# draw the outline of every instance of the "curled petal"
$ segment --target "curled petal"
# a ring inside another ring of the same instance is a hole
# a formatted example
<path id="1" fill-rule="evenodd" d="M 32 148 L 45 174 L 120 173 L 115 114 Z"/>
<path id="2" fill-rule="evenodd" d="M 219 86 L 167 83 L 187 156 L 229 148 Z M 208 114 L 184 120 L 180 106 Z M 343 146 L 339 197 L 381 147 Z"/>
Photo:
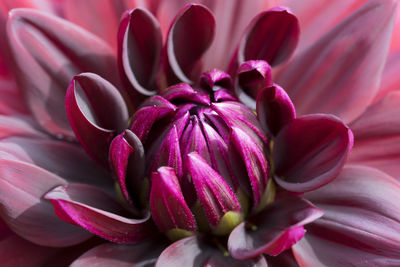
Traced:
<path id="1" fill-rule="evenodd" d="M 98 74 L 117 85 L 118 81 L 116 70 L 116 61 L 112 51 L 104 42 L 92 34 L 73 24 L 51 15 L 34 10 L 24 9 L 14 9 L 10 14 L 7 26 L 8 39 L 16 67 L 16 74 L 18 83 L 28 102 L 29 106 L 38 123 L 49 132 L 59 137 L 74 138 L 65 111 L 64 99 L 66 90 L 70 81 L 76 74 L 89 71 Z"/>
<path id="2" fill-rule="evenodd" d="M 152 216 L 159 229 L 163 232 L 168 233 L 169 230 L 178 229 L 193 232 L 197 230 L 197 227 L 195 219 L 192 213 L 186 203 L 181 190 L 178 179 L 173 169 L 168 167 L 162 167 L 152 174 L 152 186 L 151 190 L 150 201 Z"/>
<path id="3" fill-rule="evenodd" d="M 315 43 L 296 57 L 282 71 L 277 79 L 277 83 L 287 90 L 296 107 L 296 111 L 300 115 L 315 113 L 324 113 L 336 115 L 348 123 L 357 118 L 370 104 L 378 90 L 383 69 L 390 44 L 397 1 L 389 0 L 372 0 L 352 14 L 322 37 Z"/>
<path id="4" fill-rule="evenodd" d="M 198 91 L 194 90 L 191 86 L 185 83 L 182 83 L 168 87 L 159 94 L 167 100 L 172 102 L 182 100 L 187 101 L 191 101 L 204 105 L 208 105 L 210 104 L 210 100 L 208 95 L 204 94 L 202 94 Z"/>
<path id="5" fill-rule="evenodd" d="M 288 9 L 281 7 L 275 7 L 258 15 L 250 24 L 240 44 L 238 54 L 238 60 L 239 64 L 248 60 L 263 60 L 268 62 L 271 66 L 275 66 L 283 62 L 292 54 L 298 43 L 300 31 L 299 27 L 299 23 L 297 19 Z"/>
<path id="6" fill-rule="evenodd" d="M 264 257 L 260 256 L 250 259 L 239 261 L 229 256 L 225 256 L 221 250 L 211 243 L 207 242 L 207 240 L 200 237 L 193 236 L 177 241 L 165 249 L 157 260 L 156 267 L 164 267 L 187 266 L 199 267 L 208 266 L 213 267 L 226 266 L 239 267 L 243 266 L 268 267 Z"/>
<path id="7" fill-rule="evenodd" d="M 118 35 L 119 39 L 119 50 L 118 57 L 120 68 L 135 90 L 141 94 L 147 96 L 156 94 L 156 75 L 159 69 L 162 46 L 162 39 L 160 26 L 157 20 L 148 10 L 137 8 L 126 13 L 121 22 Z"/>
<path id="8" fill-rule="evenodd" d="M 145 154 L 143 146 L 141 142 L 137 136 L 129 130 L 125 130 L 123 133 L 114 138 L 110 146 L 109 161 L 112 169 L 116 177 L 123 196 L 130 204 L 134 204 L 131 198 L 135 199 L 135 203 L 139 208 L 139 199 L 142 189 L 145 170 Z M 130 192 L 134 192 L 134 196 L 131 197 Z"/>
<path id="9" fill-rule="evenodd" d="M 169 30 L 166 42 L 164 66 L 169 84 L 174 84 L 179 82 L 179 81 L 191 84 L 196 77 L 198 77 L 201 70 L 201 66 L 200 58 L 210 45 L 214 37 L 215 29 L 215 20 L 210 10 L 202 5 L 192 4 L 187 4 L 176 17 Z"/>
<path id="10" fill-rule="evenodd" d="M 269 205 L 260 213 L 248 219 L 248 221 L 241 224 L 233 230 L 229 237 L 228 244 L 228 248 L 233 257 L 239 259 L 245 259 L 253 257 L 263 253 L 274 256 L 289 248 L 300 240 L 303 236 L 305 231 L 303 226 L 317 219 L 322 216 L 323 212 L 304 199 L 296 197 L 291 197 L 278 200 Z"/>
<path id="11" fill-rule="evenodd" d="M 65 102 L 68 118 L 77 138 L 86 151 L 97 161 L 105 166 L 108 166 L 108 151 L 112 138 L 126 127 L 128 119 L 128 111 L 123 98 L 118 91 L 113 85 L 96 74 L 88 73 L 84 73 L 74 77 L 67 91 Z"/>
<path id="12" fill-rule="evenodd" d="M 69 223 L 78 225 L 99 236 L 110 241 L 120 243 L 130 243 L 140 241 L 148 237 L 152 234 L 152 225 L 149 220 L 149 215 L 142 219 L 134 219 L 127 217 L 132 215 L 123 206 L 107 194 L 96 188 L 88 185 L 80 184 L 68 184 L 70 185 L 60 186 L 55 188 L 45 195 L 45 198 L 50 200 L 53 204 L 55 212 L 59 218 Z"/>
<path id="13" fill-rule="evenodd" d="M 202 87 L 203 88 L 207 88 L 209 92 L 214 92 L 220 90 L 218 89 L 223 89 L 232 90 L 233 87 L 232 80 L 229 74 L 220 70 L 216 69 L 212 70 L 202 74 L 200 78 L 200 83 Z"/>
<path id="14" fill-rule="evenodd" d="M 287 94 L 284 89 L 279 86 L 275 84 L 273 86 L 265 88 L 260 92 L 257 98 L 257 104 L 256 106 L 257 116 L 262 126 L 264 131 L 270 136 L 276 136 L 281 129 L 288 123 L 292 121 L 296 116 L 295 108 L 290 98 Z"/>
<path id="15" fill-rule="evenodd" d="M 236 87 L 236 93 L 239 99 L 251 109 L 256 109 L 256 100 L 259 93 L 264 87 L 268 87 L 272 85 L 271 68 L 267 62 L 262 60 L 251 60 L 245 62 L 241 64 L 238 70 L 238 84 Z"/>
<path id="16" fill-rule="evenodd" d="M 307 233 L 303 239 L 293 247 L 294 255 L 301 266 L 358 266 L 367 264 L 373 266 L 398 266 L 400 262 L 400 204 L 400 185 L 398 181 L 384 173 L 372 168 L 357 166 L 346 166 L 338 177 L 327 185 L 315 191 L 305 194 L 304 197 L 308 199 L 324 210 L 324 216 L 318 220 L 306 226 Z"/>
<path id="17" fill-rule="evenodd" d="M 304 192 L 313 190 L 333 180 L 339 173 L 351 150 L 353 143 L 353 135 L 350 129 L 337 118 L 331 115 L 315 114 L 296 118 L 282 129 L 274 141 L 272 154 L 275 170 L 275 181 L 282 187 L 289 191 L 296 192 Z"/>

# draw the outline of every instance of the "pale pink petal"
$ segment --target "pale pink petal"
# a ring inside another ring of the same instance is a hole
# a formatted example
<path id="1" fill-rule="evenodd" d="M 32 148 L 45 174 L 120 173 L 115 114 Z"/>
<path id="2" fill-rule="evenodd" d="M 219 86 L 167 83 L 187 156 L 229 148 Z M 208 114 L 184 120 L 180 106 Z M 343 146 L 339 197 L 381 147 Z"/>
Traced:
<path id="1" fill-rule="evenodd" d="M 400 50 L 397 52 L 389 55 L 389 56 L 382 74 L 381 84 L 378 92 L 376 96 L 375 97 L 374 102 L 378 101 L 389 93 L 389 92 L 394 91 L 400 90 L 400 77 L 399 73 L 400 67 Z M 398 16 L 400 17 L 400 13 Z"/>

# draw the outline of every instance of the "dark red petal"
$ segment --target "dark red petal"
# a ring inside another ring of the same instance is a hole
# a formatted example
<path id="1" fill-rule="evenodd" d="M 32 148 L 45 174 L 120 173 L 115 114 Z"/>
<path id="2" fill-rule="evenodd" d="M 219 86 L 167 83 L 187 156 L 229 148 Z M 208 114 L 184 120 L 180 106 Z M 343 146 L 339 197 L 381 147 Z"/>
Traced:
<path id="1" fill-rule="evenodd" d="M 143 183 L 145 171 L 145 154 L 143 146 L 141 142 L 137 136 L 129 130 L 125 130 L 123 133 L 114 138 L 110 146 L 109 161 L 111 167 L 117 180 L 123 196 L 130 204 L 135 204 L 136 207 L 140 207 L 140 198 L 143 187 Z M 134 193 L 133 197 L 130 193 Z"/>
<path id="2" fill-rule="evenodd" d="M 15 9 L 10 14 L 7 26 L 8 37 L 16 67 L 16 74 L 18 83 L 28 102 L 30 108 L 39 124 L 49 132 L 59 137 L 74 138 L 66 115 L 64 102 L 66 90 L 70 81 L 76 74 L 90 71 L 98 74 L 117 85 L 118 81 L 115 57 L 111 49 L 99 38 L 77 26 L 54 16 L 34 10 L 24 9 Z"/>
<path id="3" fill-rule="evenodd" d="M 271 66 L 275 66 L 283 62 L 292 54 L 298 43 L 300 31 L 299 27 L 299 23 L 297 19 L 288 9 L 281 7 L 275 7 L 258 15 L 250 24 L 240 44 L 238 54 L 238 62 L 240 64 L 248 60 L 263 60 L 268 62 Z"/>
<path id="4" fill-rule="evenodd" d="M 228 249 L 233 257 L 239 259 L 245 259 L 253 257 L 263 253 L 274 256 L 289 248 L 300 240 L 303 236 L 305 232 L 303 226 L 317 219 L 322 216 L 323 212 L 304 199 L 296 197 L 291 197 L 278 200 L 274 202 L 258 214 L 250 218 L 235 228 L 230 235 L 228 242 Z"/>
<path id="5" fill-rule="evenodd" d="M 224 255 L 222 251 L 213 244 L 202 238 L 193 236 L 177 241 L 165 249 L 157 260 L 156 267 L 167 267 L 186 266 L 201 267 L 205 266 L 216 267 L 224 266 L 239 267 L 245 266 L 262 267 L 268 267 L 264 257 L 260 256 L 250 259 L 240 261 Z"/>
<path id="6" fill-rule="evenodd" d="M 400 266 L 400 183 L 395 179 L 375 169 L 358 166 L 347 166 L 337 178 L 327 185 L 317 190 L 303 195 L 308 199 L 324 210 L 324 216 L 306 227 L 307 233 L 303 239 L 293 247 L 294 255 L 301 266 Z"/>
<path id="7" fill-rule="evenodd" d="M 304 192 L 313 190 L 329 182 L 337 176 L 346 160 L 347 156 L 350 152 L 353 144 L 353 136 L 351 130 L 337 118 L 331 115 L 315 114 L 296 118 L 281 130 L 274 141 L 273 149 L 272 153 L 275 171 L 275 180 L 280 186 L 289 191 L 296 192 Z"/>
<path id="8" fill-rule="evenodd" d="M 99 236 L 110 241 L 120 243 L 130 243 L 140 241 L 148 237 L 155 232 L 149 219 L 149 215 L 142 219 L 133 219 L 131 213 L 112 197 L 97 188 L 88 185 L 80 184 L 68 184 L 70 185 L 60 186 L 55 188 L 45 195 L 45 198 L 51 200 L 53 204 L 56 213 L 59 218 L 67 222 L 78 225 Z"/>
<path id="9" fill-rule="evenodd" d="M 150 202 L 152 214 L 152 217 L 159 229 L 163 232 L 167 232 L 172 229 L 180 229 L 193 232 L 197 230 L 197 227 L 195 219 L 191 211 L 187 205 L 182 193 L 177 176 L 176 175 L 174 169 L 167 167 L 160 167 L 157 171 L 152 173 L 152 185 L 150 197 Z"/>
<path id="10" fill-rule="evenodd" d="M 128 111 L 124 101 L 118 90 L 110 83 L 99 76 L 91 73 L 84 73 L 74 77 L 68 88 L 65 99 L 65 103 L 68 117 L 72 128 L 77 138 L 85 150 L 98 162 L 104 166 L 108 167 L 108 154 L 109 146 L 113 137 L 127 126 L 128 118 Z"/>
<path id="11" fill-rule="evenodd" d="M 118 58 L 121 71 L 125 76 L 136 91 L 141 94 L 147 96 L 152 95 L 156 93 L 156 75 L 159 69 L 162 46 L 162 39 L 160 26 L 157 20 L 148 10 L 137 8 L 126 13 L 121 22 L 118 34 L 119 44 Z"/>
<path id="12" fill-rule="evenodd" d="M 85 267 L 90 266 L 103 267 L 116 266 L 120 267 L 143 266 L 153 266 L 155 263 L 158 257 L 166 246 L 166 240 L 152 239 L 148 241 L 142 241 L 137 244 L 132 245 L 108 243 L 97 246 L 83 254 L 72 263 L 71 267 Z"/>
<path id="13" fill-rule="evenodd" d="M 292 121 L 296 116 L 295 108 L 290 98 L 285 91 L 285 90 L 278 85 L 274 84 L 273 86 L 265 88 L 260 92 L 257 98 L 257 103 L 256 108 L 258 120 L 259 120 L 264 130 L 268 136 L 276 136 L 279 131 L 288 123 Z"/>
<path id="14" fill-rule="evenodd" d="M 166 42 L 165 53 L 164 66 L 167 78 L 169 84 L 175 84 L 181 81 L 190 84 L 198 79 L 201 71 L 201 57 L 210 45 L 214 37 L 215 29 L 215 21 L 213 16 L 209 9 L 201 5 L 193 4 L 187 4 L 175 18 L 169 30 Z"/>

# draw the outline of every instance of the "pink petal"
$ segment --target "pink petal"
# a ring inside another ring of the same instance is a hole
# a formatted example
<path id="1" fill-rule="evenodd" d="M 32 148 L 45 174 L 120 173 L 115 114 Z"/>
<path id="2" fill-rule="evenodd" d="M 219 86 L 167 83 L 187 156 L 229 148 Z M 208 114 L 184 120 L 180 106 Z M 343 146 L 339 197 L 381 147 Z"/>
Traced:
<path id="1" fill-rule="evenodd" d="M 165 53 L 164 66 L 167 78 L 169 84 L 174 84 L 180 81 L 191 84 L 196 81 L 200 74 L 201 68 L 200 58 L 210 45 L 214 37 L 215 29 L 215 21 L 213 16 L 209 9 L 201 5 L 193 4 L 188 4 L 183 8 L 175 18 L 169 30 L 166 42 Z"/>
<path id="2" fill-rule="evenodd" d="M 298 114 L 321 113 L 333 114 L 341 118 L 346 122 L 350 122 L 362 113 L 374 97 L 377 92 L 381 75 L 389 47 L 395 11 L 395 0 L 376 0 L 370 2 L 354 13 L 321 38 L 312 46 L 296 57 L 288 66 L 282 70 L 281 74 L 277 79 L 277 83 L 286 89 L 294 104 Z"/>
<path id="3" fill-rule="evenodd" d="M 98 74 L 117 84 L 116 61 L 111 49 L 97 37 L 82 29 L 68 22 L 48 14 L 28 9 L 15 9 L 10 14 L 7 26 L 8 39 L 16 66 L 16 76 L 19 86 L 27 100 L 30 108 L 39 124 L 52 134 L 60 137 L 73 138 L 65 111 L 64 99 L 66 89 L 73 76 L 79 73 L 90 71 Z"/>
<path id="4" fill-rule="evenodd" d="M 60 186 L 55 188 L 45 195 L 45 198 L 51 200 L 53 204 L 56 213 L 59 218 L 67 222 L 78 225 L 99 236 L 110 241 L 120 243 L 130 243 L 142 240 L 151 235 L 152 228 L 148 216 L 142 219 L 134 219 L 126 216 L 131 216 L 130 212 L 123 207 L 120 203 L 102 191 L 94 187 L 82 184 L 68 184 L 70 185 Z"/>
<path id="5" fill-rule="evenodd" d="M 167 167 L 160 167 L 157 171 L 152 173 L 152 185 L 150 197 L 150 202 L 153 220 L 154 220 L 158 227 L 163 232 L 173 229 L 181 229 L 194 232 L 197 230 L 197 225 L 194 217 L 191 211 L 187 205 L 182 193 L 177 176 L 176 175 L 174 169 Z"/>
<path id="6" fill-rule="evenodd" d="M 315 114 L 296 118 L 282 129 L 274 141 L 272 156 L 275 166 L 275 180 L 280 186 L 289 191 L 296 192 L 304 192 L 313 190 L 329 182 L 337 176 L 346 160 L 347 156 L 350 152 L 353 144 L 353 136 L 351 130 L 337 118 L 331 115 Z"/>
<path id="7" fill-rule="evenodd" d="M 26 105 L 17 87 L 15 82 L 11 79 L 9 80 L 4 78 L 0 76 L 0 114 L 5 115 L 28 114 L 29 114 L 29 110 Z"/>
<path id="8" fill-rule="evenodd" d="M 122 18 L 118 34 L 119 49 L 118 54 L 118 58 L 120 66 L 122 72 L 136 91 L 140 94 L 147 96 L 155 94 L 157 90 L 156 83 L 156 76 L 160 66 L 160 61 L 162 46 L 162 38 L 159 24 L 155 17 L 147 10 L 137 8 L 127 13 Z M 139 97 L 133 92 L 128 92 L 134 97 Z"/>
<path id="9" fill-rule="evenodd" d="M 47 137 L 47 135 L 39 130 L 37 124 L 30 118 L 26 116 L 18 116 L 14 115 L 13 117 L 8 116 L 0 115 L 0 139 L 1 139 L 13 136 L 36 137 Z"/>
<path id="10" fill-rule="evenodd" d="M 139 198 L 143 189 L 143 183 L 145 172 L 145 158 L 143 145 L 137 136 L 129 130 L 125 130 L 123 133 L 114 138 L 110 146 L 109 161 L 111 168 L 115 175 L 123 196 L 130 204 L 135 204 L 136 207 L 140 207 L 140 202 Z"/>
<path id="11" fill-rule="evenodd" d="M 153 239 L 155 240 L 143 241 L 134 245 L 108 243 L 97 246 L 82 255 L 72 263 L 71 267 L 81 267 L 92 266 L 101 267 L 116 266 L 120 267 L 141 266 L 150 266 L 154 265 L 158 257 L 166 245 L 164 240 Z"/>
<path id="12" fill-rule="evenodd" d="M 393 91 L 397 91 L 400 90 L 400 76 L 398 75 L 398 71 L 400 68 L 400 51 L 397 52 L 389 55 L 389 56 L 382 74 L 381 84 L 378 92 L 376 96 L 375 97 L 374 102 L 378 101 L 384 97 L 389 93 Z"/>
<path id="13" fill-rule="evenodd" d="M 3 159 L 0 162 L 0 204 L 1 208 L 0 215 L 10 228 L 20 236 L 36 244 L 45 246 L 60 247 L 77 244 L 88 239 L 91 235 L 82 229 L 64 222 L 59 219 L 55 214 L 49 201 L 43 199 L 43 195 L 54 187 L 67 183 L 64 179 L 34 165 L 19 161 Z"/>
<path id="14" fill-rule="evenodd" d="M 212 243 L 200 237 L 193 236 L 177 241 L 165 249 L 157 260 L 156 267 L 164 267 L 187 266 L 199 267 L 206 266 L 215 267 L 224 266 L 239 267 L 243 266 L 266 267 L 268 266 L 263 256 L 256 257 L 251 259 L 240 261 L 224 255 L 221 250 Z"/>
<path id="15" fill-rule="evenodd" d="M 354 133 L 355 137 L 355 142 L 353 150 L 349 158 L 350 163 L 359 164 L 370 166 L 381 170 L 395 177 L 400 177 L 400 120 L 400 91 L 396 91 L 390 93 L 367 109 L 358 119 L 353 122 L 350 126 Z"/>
<path id="16" fill-rule="evenodd" d="M 291 197 L 278 200 L 266 207 L 263 211 L 244 222 L 235 228 L 229 236 L 228 245 L 228 249 L 233 257 L 239 259 L 245 259 L 253 257 L 263 253 L 274 256 L 289 248 L 300 240 L 303 236 L 305 232 L 303 226 L 317 219 L 322 216 L 323 212 L 314 206 L 309 202 L 303 199 L 296 197 Z M 256 229 L 252 231 L 251 227 L 246 226 L 246 222 L 250 225 L 255 225 Z"/>
<path id="17" fill-rule="evenodd" d="M 287 250 L 283 252 L 276 256 L 266 256 L 266 259 L 269 267 L 283 267 L 281 266 L 290 267 L 299 267 L 299 266 L 296 260 L 293 255 L 292 251 L 291 250 Z"/>
<path id="18" fill-rule="evenodd" d="M 83 73 L 74 77 L 68 88 L 65 100 L 65 104 L 69 121 L 74 132 L 78 140 L 91 157 L 108 168 L 108 156 L 109 146 L 113 137 L 119 132 L 126 128 L 128 121 L 128 111 L 123 98 L 118 91 L 113 85 L 96 74 L 88 73 Z"/>
<path id="19" fill-rule="evenodd" d="M 306 194 L 305 197 L 324 210 L 324 216 L 306 227 L 307 231 L 305 238 L 293 247 L 294 255 L 301 266 L 358 266 L 362 265 L 375 266 L 398 266 L 400 262 L 400 211 L 400 184 L 393 178 L 381 172 L 371 168 L 356 166 L 344 167 L 342 174 L 331 183 L 311 193 Z"/>
<path id="20" fill-rule="evenodd" d="M 238 50 L 238 63 L 240 64 L 248 60 L 263 60 L 268 62 L 271 66 L 275 66 L 286 60 L 293 52 L 297 45 L 300 31 L 298 20 L 287 8 L 281 7 L 275 7 L 258 15 L 253 20 L 248 27 L 245 34 L 240 43 Z"/>
<path id="21" fill-rule="evenodd" d="M 281 129 L 287 124 L 293 120 L 296 116 L 295 108 L 290 98 L 285 91 L 285 90 L 278 85 L 274 84 L 273 86 L 265 88 L 260 92 L 257 98 L 257 104 L 256 108 L 258 120 L 259 120 L 265 132 L 270 136 L 276 136 Z"/>

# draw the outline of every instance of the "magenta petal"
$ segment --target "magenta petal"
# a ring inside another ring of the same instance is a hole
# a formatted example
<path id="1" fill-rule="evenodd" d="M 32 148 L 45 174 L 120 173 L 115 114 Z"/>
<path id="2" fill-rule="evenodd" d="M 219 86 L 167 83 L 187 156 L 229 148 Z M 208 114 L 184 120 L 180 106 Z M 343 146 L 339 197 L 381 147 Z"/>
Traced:
<path id="1" fill-rule="evenodd" d="M 263 253 L 274 256 L 289 248 L 300 240 L 303 236 L 305 232 L 303 226 L 317 219 L 322 216 L 323 212 L 304 199 L 296 197 L 291 197 L 278 200 L 266 207 L 263 211 L 244 222 L 235 228 L 229 236 L 228 245 L 228 249 L 233 257 L 239 259 L 247 259 Z M 254 229 L 250 226 L 253 225 Z"/>
<path id="2" fill-rule="evenodd" d="M 174 103 L 175 102 L 180 100 L 191 101 L 201 104 L 206 106 L 210 104 L 210 99 L 208 95 L 206 94 L 202 94 L 198 91 L 194 90 L 191 86 L 185 83 L 179 83 L 181 84 L 174 85 L 169 87 L 161 92 L 160 95 L 165 98 L 165 99 Z"/>
<path id="3" fill-rule="evenodd" d="M 276 136 L 279 131 L 288 123 L 292 121 L 296 116 L 295 108 L 290 98 L 287 94 L 284 89 L 279 86 L 275 84 L 273 86 L 265 88 L 260 92 L 257 98 L 257 107 L 256 105 L 257 116 L 262 126 L 264 131 L 270 136 Z"/>
<path id="4" fill-rule="evenodd" d="M 122 18 L 118 34 L 119 48 L 118 56 L 120 67 L 128 80 L 136 91 L 143 95 L 148 96 L 152 95 L 156 93 L 156 75 L 159 69 L 162 46 L 162 37 L 159 23 L 153 15 L 148 10 L 137 8 L 130 11 Z"/>
<path id="5" fill-rule="evenodd" d="M 166 246 L 166 242 L 164 240 L 153 239 L 146 241 L 142 241 L 136 244 L 132 245 L 108 243 L 100 245 L 91 249 L 82 255 L 71 264 L 71 267 L 85 267 L 90 266 L 103 267 L 116 266 L 121 267 L 144 266 L 153 266 L 155 263 L 158 257 Z"/>
<path id="6" fill-rule="evenodd" d="M 237 267 L 247 266 L 260 267 L 267 267 L 268 265 L 263 256 L 259 256 L 254 258 L 240 261 L 224 255 L 219 248 L 217 248 L 214 244 L 207 242 L 207 240 L 200 237 L 193 236 L 177 241 L 165 249 L 157 260 L 156 267 L 167 267 L 186 266 L 201 267 L 205 266 L 214 267 L 226 266 Z"/>
<path id="7" fill-rule="evenodd" d="M 355 138 L 355 142 L 353 150 L 349 157 L 350 163 L 359 164 L 370 166 L 382 170 L 396 178 L 400 176 L 400 100 L 400 92 L 396 91 L 390 93 L 377 102 L 370 106 L 358 119 L 351 123 L 350 127 L 354 133 Z"/>
<path id="8" fill-rule="evenodd" d="M 278 78 L 277 83 L 287 90 L 296 107 L 297 113 L 301 115 L 315 113 L 324 113 L 336 115 L 348 123 L 358 117 L 372 100 L 377 92 L 390 43 L 395 15 L 397 1 L 389 0 L 372 0 L 366 4 L 335 27 L 315 43 L 295 58 L 288 66 L 284 68 Z"/>
<path id="9" fill-rule="evenodd" d="M 129 130 L 125 130 L 123 133 L 114 138 L 110 146 L 109 160 L 111 168 L 115 175 L 124 198 L 131 204 L 135 203 L 138 208 L 140 204 L 139 200 L 143 186 L 145 167 L 145 158 L 143 145 L 137 136 Z M 130 196 L 130 192 L 134 193 L 134 196 Z"/>
<path id="10" fill-rule="evenodd" d="M 74 245 L 88 239 L 91 235 L 78 227 L 65 223 L 56 216 L 50 202 L 43 199 L 43 195 L 54 187 L 67 183 L 65 180 L 59 177 L 34 165 L 18 161 L 2 159 L 0 163 L 0 216 L 15 233 L 24 238 L 36 244 L 47 246 L 60 247 Z"/>
<path id="11" fill-rule="evenodd" d="M 7 26 L 7 31 L 9 42 L 16 65 L 16 74 L 18 83 L 28 102 L 30 108 L 39 124 L 52 134 L 60 137 L 73 138 L 73 134 L 70 128 L 65 111 L 64 99 L 66 90 L 70 81 L 76 74 L 90 71 L 100 75 L 114 83 L 118 82 L 115 58 L 111 49 L 99 38 L 77 26 L 54 16 L 34 10 L 24 9 L 15 9 L 10 14 Z"/>
<path id="12" fill-rule="evenodd" d="M 203 208 L 209 222 L 212 227 L 216 227 L 224 214 L 230 211 L 240 212 L 241 208 L 238 199 L 230 187 L 218 173 L 196 152 L 193 152 L 187 155 L 185 166 L 192 180 L 199 200 Z"/>
<path id="13" fill-rule="evenodd" d="M 132 215 L 121 204 L 104 192 L 92 186 L 81 184 L 68 184 L 70 185 L 60 186 L 55 188 L 45 195 L 45 198 L 51 200 L 53 204 L 56 213 L 59 218 L 67 222 L 78 225 L 99 236 L 110 241 L 120 243 L 130 243 L 139 241 L 144 239 L 152 234 L 152 225 L 149 219 L 149 215 L 142 219 L 138 219 L 128 218 Z"/>
<path id="14" fill-rule="evenodd" d="M 293 247 L 294 255 L 301 266 L 400 266 L 400 186 L 399 182 L 386 174 L 375 169 L 358 166 L 349 166 L 344 168 L 341 174 L 333 181 L 327 185 L 317 190 L 303 195 L 324 210 L 324 216 L 306 227 L 307 233 L 303 239 Z"/>
<path id="15" fill-rule="evenodd" d="M 239 99 L 251 109 L 256 109 L 256 100 L 259 93 L 264 87 L 268 87 L 272 85 L 271 68 L 267 62 L 262 60 L 251 60 L 245 62 L 239 66 L 237 73 L 238 79 L 238 83 L 236 86 L 236 93 Z"/>
<path id="16" fill-rule="evenodd" d="M 84 73 L 74 77 L 67 91 L 65 102 L 68 117 L 72 128 L 77 138 L 83 147 L 93 158 L 104 166 L 108 166 L 108 154 L 109 146 L 113 137 L 127 126 L 128 118 L 128 111 L 123 98 L 118 91 L 113 85 L 96 74 L 88 73 Z"/>
<path id="17" fill-rule="evenodd" d="M 268 266 L 271 267 L 283 267 L 281 266 L 290 267 L 299 267 L 299 265 L 293 255 L 292 250 L 287 250 L 283 252 L 276 256 L 266 256 L 266 261 L 268 262 Z"/>
<path id="18" fill-rule="evenodd" d="M 353 144 L 353 136 L 351 130 L 337 118 L 331 115 L 317 114 L 298 117 L 284 127 L 279 133 L 274 141 L 272 156 L 275 166 L 275 180 L 280 186 L 289 191 L 296 192 L 304 192 L 313 190 L 329 182 L 337 176 L 346 160 Z"/>
<path id="19" fill-rule="evenodd" d="M 200 78 L 200 83 L 202 87 L 203 88 L 207 88 L 209 92 L 214 92 L 219 90 L 220 89 L 226 89 L 231 90 L 233 87 L 232 80 L 229 74 L 227 74 L 227 73 L 217 69 L 213 69 L 213 70 L 203 73 Z"/>
<path id="20" fill-rule="evenodd" d="M 169 30 L 166 42 L 165 53 L 164 66 L 169 84 L 174 84 L 179 82 L 179 81 L 191 84 L 199 76 L 201 69 L 201 65 L 200 58 L 210 45 L 214 37 L 215 29 L 215 21 L 213 16 L 209 9 L 201 5 L 193 4 L 187 4 L 175 18 Z"/>
<path id="21" fill-rule="evenodd" d="M 240 44 L 238 54 L 238 60 L 240 64 L 248 60 L 263 60 L 268 62 L 271 66 L 275 66 L 283 62 L 292 54 L 298 43 L 300 31 L 299 27 L 299 23 L 297 19 L 288 9 L 281 7 L 275 7 L 258 15 L 250 24 Z"/>
<path id="22" fill-rule="evenodd" d="M 150 202 L 152 214 L 152 217 L 159 229 L 163 232 L 173 229 L 181 229 L 193 232 L 197 230 L 197 227 L 195 219 L 192 213 L 186 203 L 181 190 L 178 179 L 173 168 L 166 167 L 162 167 L 152 174 L 152 185 L 150 197 Z"/>

